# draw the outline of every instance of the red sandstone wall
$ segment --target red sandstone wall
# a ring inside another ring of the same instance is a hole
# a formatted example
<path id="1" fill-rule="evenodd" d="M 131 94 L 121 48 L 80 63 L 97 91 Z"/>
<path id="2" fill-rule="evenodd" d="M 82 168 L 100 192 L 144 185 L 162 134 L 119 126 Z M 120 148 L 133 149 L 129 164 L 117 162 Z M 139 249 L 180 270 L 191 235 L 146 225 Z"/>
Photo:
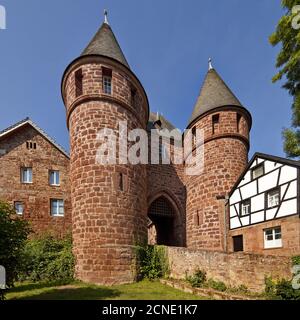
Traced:
<path id="1" fill-rule="evenodd" d="M 292 256 L 300 255 L 300 221 L 299 216 L 293 216 L 274 220 L 263 223 L 261 223 L 243 228 L 236 229 L 229 232 L 228 241 L 228 247 L 230 252 L 234 251 L 233 250 L 233 242 L 232 237 L 234 236 L 243 235 L 244 249 L 245 252 L 253 252 L 261 254 L 269 255 Z M 282 236 L 282 241 L 283 245 L 281 248 L 271 249 L 264 249 L 264 229 L 278 227 L 281 226 Z"/>
<path id="2" fill-rule="evenodd" d="M 238 133 L 237 124 L 237 111 L 221 111 L 209 114 L 200 119 L 196 124 L 197 129 L 202 129 L 204 133 L 204 171 L 199 176 L 186 176 L 187 198 L 187 247 L 195 249 L 201 249 L 222 250 L 224 246 L 224 201 L 215 199 L 218 196 L 228 194 L 247 164 L 248 158 L 248 149 L 249 127 L 243 115 L 240 124 Z M 213 133 L 212 126 L 212 115 L 218 113 L 220 116 L 219 124 L 215 129 L 215 133 Z"/>
<path id="3" fill-rule="evenodd" d="M 170 276 L 177 279 L 183 279 L 187 275 L 191 275 L 199 268 L 207 272 L 207 277 L 215 280 L 222 281 L 228 286 L 237 287 L 241 285 L 246 285 L 249 290 L 256 292 L 262 292 L 265 288 L 265 276 L 270 276 L 275 279 L 280 278 L 291 279 L 292 276 L 291 271 L 292 265 L 290 257 L 274 256 L 269 256 L 256 254 L 236 253 L 227 254 L 222 252 L 199 250 L 193 250 L 182 248 L 167 247 L 170 270 Z"/>
<path id="4" fill-rule="evenodd" d="M 107 62 L 100 60 L 96 62 L 84 64 L 80 66 L 83 72 L 83 95 L 78 98 L 75 97 L 74 86 L 74 73 L 78 66 L 69 71 L 64 83 L 66 94 L 68 121 L 70 131 L 71 153 L 71 193 L 73 209 L 73 243 L 76 260 L 76 277 L 84 281 L 102 284 L 125 283 L 134 281 L 135 276 L 134 253 L 132 249 L 133 245 L 146 240 L 147 234 L 147 181 L 145 165 L 100 165 L 96 163 L 97 150 L 101 144 L 97 139 L 97 134 L 101 128 L 109 128 L 118 131 L 118 121 L 128 121 L 128 130 L 139 128 L 145 128 L 148 115 L 146 99 L 141 88 L 136 79 L 122 66 Z M 105 95 L 102 91 L 102 65 L 112 69 L 113 88 L 112 95 Z M 133 85 L 137 91 L 137 94 L 134 105 L 130 98 L 130 91 Z M 120 190 L 117 176 L 122 172 L 124 179 L 124 190 Z M 117 152 L 117 164 L 119 158 Z"/>
<path id="5" fill-rule="evenodd" d="M 166 145 L 170 152 L 171 164 L 149 164 L 147 167 L 147 177 L 148 185 L 147 183 L 148 197 L 148 209 L 152 202 L 160 196 L 164 196 L 168 199 L 172 200 L 172 205 L 176 214 L 174 218 L 174 223 L 172 232 L 173 244 L 175 246 L 186 246 L 186 191 L 184 183 L 184 165 L 180 165 L 174 164 L 174 152 L 178 152 L 172 143 L 170 145 Z M 155 243 L 155 236 L 153 230 L 147 234 L 151 239 L 150 243 Z"/>
<path id="6" fill-rule="evenodd" d="M 44 138 L 34 129 L 28 125 L 27 126 L 17 130 L 0 141 L 0 149 L 6 150 L 6 155 L 0 155 L 0 199 L 10 202 L 13 206 L 14 201 L 20 201 L 24 202 L 25 210 L 22 218 L 30 221 L 33 229 L 36 233 L 51 232 L 60 235 L 70 232 L 71 226 L 71 210 L 69 182 L 69 159 Z M 65 199 L 65 213 L 64 217 L 54 217 L 50 215 L 50 199 Z M 22 184 L 20 176 L 20 167 L 33 167 L 33 184 Z M 49 186 L 49 170 L 60 170 L 60 175 L 61 183 L 59 187 Z M 28 150 L 26 146 L 26 141 L 32 141 L 37 143 L 37 150 Z"/>

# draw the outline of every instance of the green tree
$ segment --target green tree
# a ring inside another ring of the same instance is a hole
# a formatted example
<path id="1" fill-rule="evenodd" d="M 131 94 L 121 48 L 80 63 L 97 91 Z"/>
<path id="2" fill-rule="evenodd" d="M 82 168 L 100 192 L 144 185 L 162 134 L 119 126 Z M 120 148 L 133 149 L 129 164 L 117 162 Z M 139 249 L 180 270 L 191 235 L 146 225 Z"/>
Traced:
<path id="1" fill-rule="evenodd" d="M 270 43 L 274 46 L 281 44 L 281 49 L 277 57 L 276 67 L 280 70 L 278 72 L 273 78 L 273 82 L 276 82 L 284 78 L 285 82 L 283 86 L 293 98 L 292 111 L 292 127 L 288 129 L 283 129 L 284 149 L 288 157 L 300 157 L 300 28 L 299 30 L 300 22 L 299 10 L 296 6 L 300 6 L 300 0 L 282 0 L 282 6 L 285 11 L 285 15 L 279 20 L 276 30 L 270 37 Z"/>
<path id="2" fill-rule="evenodd" d="M 8 288 L 12 287 L 17 277 L 18 271 L 22 269 L 21 262 L 21 253 L 25 244 L 25 242 L 30 232 L 29 223 L 25 221 L 16 216 L 15 211 L 9 204 L 0 201 L 0 265 L 4 266 L 6 270 L 6 284 Z M 4 290 L 0 290 L 0 301 L 4 296 Z"/>

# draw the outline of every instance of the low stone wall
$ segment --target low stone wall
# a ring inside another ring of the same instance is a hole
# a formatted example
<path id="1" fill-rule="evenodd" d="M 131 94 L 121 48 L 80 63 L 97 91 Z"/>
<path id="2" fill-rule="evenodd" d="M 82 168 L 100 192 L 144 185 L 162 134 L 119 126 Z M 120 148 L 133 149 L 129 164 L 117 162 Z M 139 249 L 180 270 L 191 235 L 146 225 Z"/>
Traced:
<path id="1" fill-rule="evenodd" d="M 292 275 L 291 271 L 292 265 L 291 258 L 282 256 L 270 256 L 254 254 L 240 253 L 229 253 L 200 250 L 192 250 L 185 248 L 167 247 L 170 271 L 170 277 L 177 279 L 184 279 L 186 275 L 192 275 L 197 268 L 199 268 L 207 272 L 207 277 L 215 280 L 222 281 L 228 286 L 237 287 L 244 284 L 250 291 L 257 292 L 262 292 L 265 288 L 265 276 L 270 276 L 275 279 L 280 278 L 291 279 Z"/>

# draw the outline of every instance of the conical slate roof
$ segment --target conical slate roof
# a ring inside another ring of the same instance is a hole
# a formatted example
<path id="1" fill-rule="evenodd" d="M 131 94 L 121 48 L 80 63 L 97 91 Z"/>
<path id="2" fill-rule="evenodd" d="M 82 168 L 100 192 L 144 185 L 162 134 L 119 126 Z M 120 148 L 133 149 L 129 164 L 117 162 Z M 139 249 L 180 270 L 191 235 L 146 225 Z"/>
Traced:
<path id="1" fill-rule="evenodd" d="M 234 106 L 243 107 L 241 103 L 225 83 L 215 69 L 211 68 L 208 72 L 205 79 L 198 98 L 191 117 L 189 123 L 191 123 L 197 118 L 203 114 L 218 107 L 227 106 Z"/>
<path id="2" fill-rule="evenodd" d="M 127 67 L 130 68 L 126 59 L 111 28 L 108 23 L 104 22 L 89 44 L 80 56 L 91 55 L 100 55 L 115 59 Z"/>

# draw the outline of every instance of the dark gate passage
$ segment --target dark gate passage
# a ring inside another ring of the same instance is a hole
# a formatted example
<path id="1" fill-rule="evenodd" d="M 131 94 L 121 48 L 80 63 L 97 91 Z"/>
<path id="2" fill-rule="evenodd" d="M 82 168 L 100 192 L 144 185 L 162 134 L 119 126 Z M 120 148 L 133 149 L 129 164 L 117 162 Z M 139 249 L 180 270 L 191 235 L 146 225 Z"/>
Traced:
<path id="1" fill-rule="evenodd" d="M 156 231 L 156 241 L 158 245 L 176 246 L 177 242 L 175 236 L 175 232 L 174 228 L 176 215 L 172 205 L 165 197 L 161 196 L 152 203 L 148 211 L 148 216 L 154 224 Z"/>

